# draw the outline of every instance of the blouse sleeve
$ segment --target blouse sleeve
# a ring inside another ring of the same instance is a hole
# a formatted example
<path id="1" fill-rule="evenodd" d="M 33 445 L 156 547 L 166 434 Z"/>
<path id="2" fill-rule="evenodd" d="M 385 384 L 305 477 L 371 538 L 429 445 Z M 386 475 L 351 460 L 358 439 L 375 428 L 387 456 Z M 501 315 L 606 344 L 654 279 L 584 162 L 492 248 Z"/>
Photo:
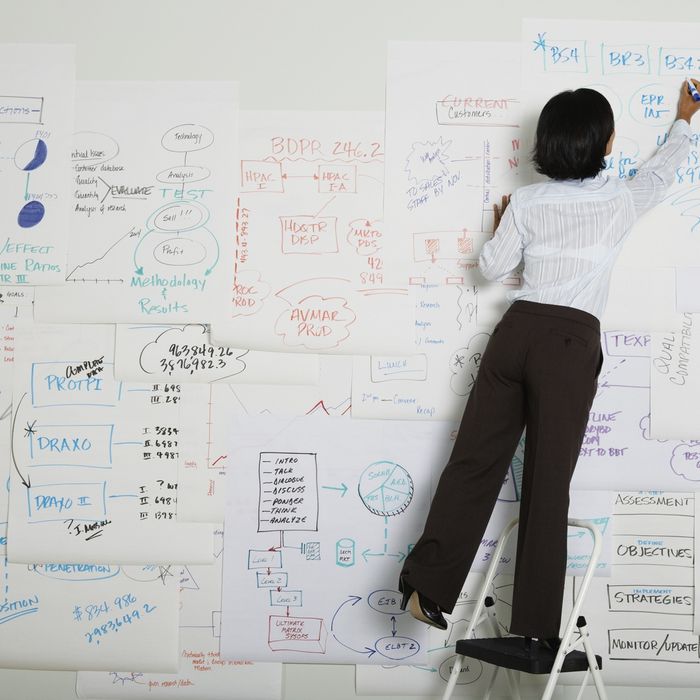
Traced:
<path id="1" fill-rule="evenodd" d="M 690 125 L 685 120 L 676 120 L 672 126 L 667 139 L 658 149 L 655 154 L 646 161 L 626 184 L 631 193 L 637 215 L 640 215 L 660 202 L 664 197 L 675 179 L 677 169 L 687 157 L 690 149 L 691 133 Z"/>

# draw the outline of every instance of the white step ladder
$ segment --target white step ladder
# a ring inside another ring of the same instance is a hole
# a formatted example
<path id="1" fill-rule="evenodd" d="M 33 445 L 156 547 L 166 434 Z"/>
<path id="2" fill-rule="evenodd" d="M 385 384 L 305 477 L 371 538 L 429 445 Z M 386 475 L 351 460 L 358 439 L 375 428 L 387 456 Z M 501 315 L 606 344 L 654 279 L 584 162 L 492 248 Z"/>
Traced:
<path id="1" fill-rule="evenodd" d="M 483 700 L 489 700 L 499 670 L 504 669 L 512 700 L 521 700 L 516 670 L 537 674 L 549 674 L 549 678 L 540 700 L 551 700 L 560 673 L 576 671 L 586 671 L 576 700 L 580 700 L 591 675 L 600 700 L 608 700 L 600 670 L 602 666 L 601 657 L 594 654 L 584 618 L 580 613 L 585 595 L 596 567 L 602 547 L 602 537 L 597 527 L 588 521 L 568 518 L 568 526 L 587 529 L 591 532 L 594 542 L 589 562 L 571 612 L 563 632 L 561 644 L 557 652 L 539 646 L 533 639 L 533 651 L 526 650 L 522 637 L 504 637 L 497 622 L 494 602 L 488 592 L 506 543 L 519 522 L 517 517 L 503 530 L 493 555 L 464 639 L 458 641 L 456 645 L 457 657 L 453 666 L 448 683 L 442 698 L 450 700 L 461 671 L 463 657 L 475 658 L 495 666 L 489 686 Z M 476 628 L 484 621 L 488 622 L 495 637 L 474 639 Z"/>

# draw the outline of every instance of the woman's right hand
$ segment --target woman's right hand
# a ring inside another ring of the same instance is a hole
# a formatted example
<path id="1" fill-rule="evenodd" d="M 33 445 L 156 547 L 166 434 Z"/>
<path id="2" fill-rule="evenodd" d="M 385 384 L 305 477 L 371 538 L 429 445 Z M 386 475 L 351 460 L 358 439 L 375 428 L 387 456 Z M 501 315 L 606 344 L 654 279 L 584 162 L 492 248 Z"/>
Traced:
<path id="1" fill-rule="evenodd" d="M 689 91 L 687 82 L 684 80 L 681 87 L 677 110 L 676 119 L 682 119 L 690 123 L 691 120 L 694 114 L 700 110 L 700 101 L 695 101 Z M 696 88 L 700 91 L 700 84 L 697 80 L 691 79 L 692 82 Z"/>
<path id="2" fill-rule="evenodd" d="M 497 203 L 493 205 L 494 219 L 494 231 L 498 228 L 504 212 L 510 202 L 511 196 L 510 194 L 506 195 L 502 195 L 501 204 L 500 208 Z"/>

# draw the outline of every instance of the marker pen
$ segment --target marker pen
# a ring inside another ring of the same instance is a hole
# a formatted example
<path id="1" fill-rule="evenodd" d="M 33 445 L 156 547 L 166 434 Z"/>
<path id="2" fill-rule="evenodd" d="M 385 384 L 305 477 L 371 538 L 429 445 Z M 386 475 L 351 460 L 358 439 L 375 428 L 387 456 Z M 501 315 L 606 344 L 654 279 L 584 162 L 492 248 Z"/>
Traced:
<path id="1" fill-rule="evenodd" d="M 696 88 L 692 81 L 688 78 L 685 79 L 687 83 L 689 92 L 695 102 L 700 102 L 700 92 Z"/>

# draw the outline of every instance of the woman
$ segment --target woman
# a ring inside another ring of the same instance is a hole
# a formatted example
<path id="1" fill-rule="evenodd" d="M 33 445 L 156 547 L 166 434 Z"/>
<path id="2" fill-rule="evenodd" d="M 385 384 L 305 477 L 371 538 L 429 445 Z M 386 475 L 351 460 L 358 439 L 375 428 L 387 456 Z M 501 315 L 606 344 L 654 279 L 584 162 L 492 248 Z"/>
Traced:
<path id="1" fill-rule="evenodd" d="M 605 307 L 613 264 L 636 218 L 663 198 L 690 148 L 690 120 L 699 108 L 684 83 L 668 139 L 630 181 L 610 179 L 602 175 L 615 133 L 611 106 L 600 93 L 586 88 L 557 94 L 545 105 L 538 121 L 533 158 L 537 170 L 551 179 L 518 189 L 503 212 L 493 238 L 483 247 L 478 265 L 487 280 L 502 280 L 524 262 L 522 288 L 507 294 L 512 304 L 493 331 L 465 409 L 453 451 L 437 488 L 422 535 L 403 565 L 399 586 L 403 594 L 402 609 L 408 608 L 415 618 L 444 630 L 448 626 L 442 612 L 451 613 L 475 555 L 523 429 L 527 428 L 510 633 L 540 640 L 553 649 L 558 643 L 566 563 L 569 486 L 581 445 L 602 362 L 599 319 Z"/>

